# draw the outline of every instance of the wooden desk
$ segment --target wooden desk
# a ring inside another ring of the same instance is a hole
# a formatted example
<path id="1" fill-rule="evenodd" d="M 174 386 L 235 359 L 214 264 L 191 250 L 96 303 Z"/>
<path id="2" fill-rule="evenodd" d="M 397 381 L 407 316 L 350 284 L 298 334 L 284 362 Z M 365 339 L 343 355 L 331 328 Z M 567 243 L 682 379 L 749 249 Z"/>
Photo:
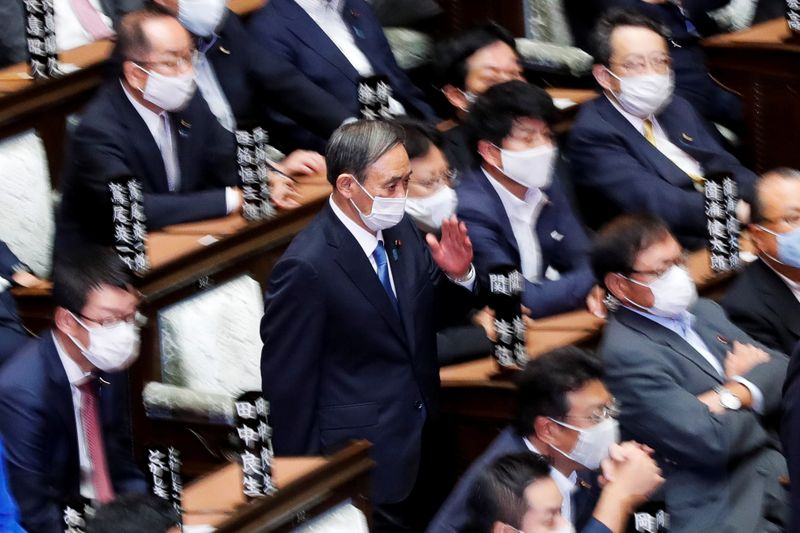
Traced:
<path id="1" fill-rule="evenodd" d="M 184 523 L 188 525 L 212 525 L 221 533 L 252 531 L 288 531 L 308 520 L 349 499 L 369 518 L 370 512 L 367 496 L 369 488 L 368 474 L 375 464 L 368 456 L 369 444 L 365 441 L 358 441 L 328 458 L 314 457 L 276 458 L 274 464 L 274 480 L 279 490 L 275 495 L 248 501 L 243 496 L 241 486 L 241 467 L 237 464 L 229 464 L 187 485 L 183 492 Z"/>
<path id="2" fill-rule="evenodd" d="M 743 102 L 746 122 L 749 132 L 744 140 L 748 155 L 746 161 L 757 173 L 780 166 L 800 167 L 800 152 L 796 148 L 800 143 L 800 131 L 796 126 L 800 121 L 800 71 L 797 67 L 800 62 L 800 42 L 790 39 L 790 33 L 785 20 L 781 18 L 756 25 L 743 31 L 716 36 L 704 40 L 703 44 L 712 74 L 725 86 L 740 94 Z"/>

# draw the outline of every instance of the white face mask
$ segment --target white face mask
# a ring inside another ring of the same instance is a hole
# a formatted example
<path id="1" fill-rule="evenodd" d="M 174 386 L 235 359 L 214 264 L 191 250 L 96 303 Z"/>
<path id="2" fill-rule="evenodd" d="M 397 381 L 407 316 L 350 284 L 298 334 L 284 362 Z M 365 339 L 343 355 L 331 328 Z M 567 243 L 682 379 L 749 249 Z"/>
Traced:
<path id="1" fill-rule="evenodd" d="M 132 364 L 138 356 L 139 348 L 139 329 L 136 323 L 121 321 L 109 326 L 97 326 L 91 327 L 87 325 L 75 315 L 71 313 L 75 319 L 89 334 L 89 347 L 84 347 L 77 339 L 68 335 L 71 341 L 76 345 L 91 364 L 100 370 L 107 372 L 123 370 Z"/>
<path id="2" fill-rule="evenodd" d="M 178 19 L 185 28 L 193 34 L 200 37 L 208 37 L 218 29 L 226 13 L 226 4 L 225 0 L 178 0 Z"/>
<path id="3" fill-rule="evenodd" d="M 353 180 L 373 201 L 371 213 L 367 214 L 362 213 L 351 199 L 351 202 L 358 212 L 365 225 L 372 231 L 376 231 L 388 229 L 396 225 L 402 220 L 405 210 L 406 196 L 399 198 L 389 198 L 377 196 L 373 197 L 354 177 Z"/>
<path id="4" fill-rule="evenodd" d="M 607 69 L 608 73 L 620 81 L 620 92 L 614 94 L 623 109 L 634 116 L 644 119 L 652 116 L 665 107 L 671 99 L 674 86 L 674 77 L 671 70 L 668 74 L 645 74 L 633 76 L 618 77 Z"/>
<path id="5" fill-rule="evenodd" d="M 435 231 L 440 228 L 443 220 L 454 214 L 457 204 L 457 197 L 455 192 L 451 187 L 445 186 L 438 191 L 428 197 L 412 198 L 406 198 L 405 211 L 424 229 L 428 231 Z"/>
<path id="6" fill-rule="evenodd" d="M 650 289 L 654 297 L 653 307 L 645 308 L 629 300 L 626 300 L 637 307 L 642 308 L 655 315 L 669 318 L 673 318 L 681 314 L 697 301 L 698 296 L 695 284 L 686 268 L 674 264 L 663 276 L 648 284 L 628 278 L 631 282 Z"/>
<path id="7" fill-rule="evenodd" d="M 170 112 L 181 110 L 188 104 L 194 94 L 196 88 L 193 69 L 176 76 L 168 76 L 155 72 L 147 70 L 136 64 L 139 69 L 148 74 L 148 78 L 142 91 L 144 99 L 163 110 Z"/>
<path id="8" fill-rule="evenodd" d="M 546 188 L 551 183 L 553 170 L 558 152 L 557 148 L 551 144 L 545 144 L 536 148 L 520 151 L 510 151 L 498 147 L 501 153 L 502 168 L 496 167 L 505 175 L 516 182 L 528 188 Z"/>
<path id="9" fill-rule="evenodd" d="M 602 461 L 609 457 L 609 446 L 618 443 L 620 439 L 618 423 L 615 418 L 607 418 L 601 422 L 589 428 L 579 428 L 551 418 L 555 423 L 578 432 L 579 436 L 575 447 L 571 452 L 567 453 L 551 445 L 558 452 L 577 463 L 591 470 L 595 470 L 599 468 Z"/>

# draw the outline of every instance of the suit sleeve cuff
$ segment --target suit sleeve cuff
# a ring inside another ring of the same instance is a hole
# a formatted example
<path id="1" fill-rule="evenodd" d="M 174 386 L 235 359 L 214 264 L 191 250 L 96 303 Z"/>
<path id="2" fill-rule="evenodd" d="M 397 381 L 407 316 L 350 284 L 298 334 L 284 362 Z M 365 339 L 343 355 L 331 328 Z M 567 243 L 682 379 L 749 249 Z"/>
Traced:
<path id="1" fill-rule="evenodd" d="M 226 187 L 225 192 L 226 214 L 230 214 L 235 211 L 240 207 L 239 202 L 239 196 L 236 190 L 232 187 Z"/>
<path id="2" fill-rule="evenodd" d="M 746 379 L 740 376 L 736 376 L 731 379 L 745 386 L 751 392 L 751 407 L 753 411 L 760 415 L 764 414 L 764 401 L 763 394 L 758 387 Z"/>

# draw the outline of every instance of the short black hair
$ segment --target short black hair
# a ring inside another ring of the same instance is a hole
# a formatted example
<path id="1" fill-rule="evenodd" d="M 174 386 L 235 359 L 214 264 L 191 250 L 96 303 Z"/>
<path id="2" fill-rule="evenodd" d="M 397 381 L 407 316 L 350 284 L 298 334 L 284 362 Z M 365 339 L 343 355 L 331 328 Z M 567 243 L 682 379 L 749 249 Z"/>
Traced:
<path id="1" fill-rule="evenodd" d="M 604 374 L 602 364 L 596 355 L 588 351 L 572 346 L 568 346 L 551 351 L 529 361 L 516 379 L 517 395 L 517 409 L 514 425 L 519 435 L 524 437 L 533 434 L 534 420 L 540 416 L 556 418 L 563 418 L 569 411 L 567 393 L 576 391 L 592 380 L 602 380 Z"/>
<path id="2" fill-rule="evenodd" d="M 755 192 L 750 207 L 750 222 L 753 224 L 763 224 L 766 220 L 763 213 L 764 209 L 761 200 L 761 189 L 765 183 L 774 178 L 779 177 L 785 179 L 792 179 L 796 180 L 800 179 L 800 170 L 793 169 L 788 167 L 780 167 L 769 171 L 760 176 L 756 182 L 755 187 Z"/>
<path id="3" fill-rule="evenodd" d="M 480 140 L 485 140 L 499 146 L 512 130 L 514 121 L 520 118 L 532 118 L 541 120 L 552 125 L 556 112 L 551 96 L 543 89 L 522 80 L 511 80 L 493 86 L 483 93 L 470 108 L 470 113 L 466 116 L 465 126 L 470 148 L 474 153 Z"/>
<path id="4" fill-rule="evenodd" d="M 130 287 L 132 282 L 132 276 L 129 269 L 112 248 L 90 245 L 73 248 L 67 252 L 59 252 L 54 258 L 53 285 L 52 294 L 56 305 L 75 313 L 81 313 L 85 305 L 89 294 L 100 286 L 105 285 L 126 289 Z"/>
<path id="5" fill-rule="evenodd" d="M 86 533 L 165 533 L 172 527 L 179 525 L 180 519 L 174 507 L 166 501 L 149 494 L 131 494 L 121 496 L 99 508 L 93 518 L 87 521 Z"/>
<path id="6" fill-rule="evenodd" d="M 405 138 L 404 145 L 409 159 L 414 159 L 418 157 L 424 157 L 433 145 L 441 149 L 443 142 L 443 136 L 434 126 L 428 123 L 406 117 L 402 117 L 393 120 L 394 123 L 404 130 Z"/>
<path id="7" fill-rule="evenodd" d="M 515 39 L 509 31 L 495 22 L 491 21 L 485 24 L 472 28 L 458 35 L 440 43 L 437 47 L 434 67 L 438 75 L 440 87 L 448 85 L 461 89 L 465 89 L 465 83 L 468 71 L 467 63 L 470 57 L 478 51 L 497 42 L 502 42 L 508 45 L 518 54 Z"/>
<path id="8" fill-rule="evenodd" d="M 530 451 L 502 456 L 496 460 L 483 471 L 474 486 L 468 500 L 469 526 L 467 530 L 471 533 L 490 533 L 495 522 L 502 522 L 516 528 L 520 528 L 523 517 L 528 510 L 528 505 L 524 495 L 526 489 L 533 483 L 550 475 L 550 466 L 546 458 Z"/>
<path id="9" fill-rule="evenodd" d="M 611 51 L 611 38 L 615 29 L 622 26 L 640 27 L 652 30 L 666 40 L 670 40 L 670 33 L 667 27 L 635 9 L 623 9 L 615 8 L 608 11 L 601 17 L 595 27 L 592 38 L 593 55 L 596 63 L 609 66 Z"/>
<path id="10" fill-rule="evenodd" d="M 368 168 L 390 150 L 405 141 L 403 129 L 391 122 L 379 120 L 358 120 L 340 126 L 332 135 L 327 144 L 326 153 L 327 174 L 329 183 L 335 188 L 338 176 L 344 173 L 352 174 L 362 185 L 366 179 L 366 173 Z"/>
<path id="11" fill-rule="evenodd" d="M 591 258 L 593 270 L 597 280 L 603 283 L 606 275 L 612 273 L 630 274 L 634 269 L 634 264 L 639 253 L 654 244 L 672 235 L 666 223 L 655 215 L 643 213 L 636 214 L 625 214 L 616 218 L 600 229 L 594 240 Z"/>

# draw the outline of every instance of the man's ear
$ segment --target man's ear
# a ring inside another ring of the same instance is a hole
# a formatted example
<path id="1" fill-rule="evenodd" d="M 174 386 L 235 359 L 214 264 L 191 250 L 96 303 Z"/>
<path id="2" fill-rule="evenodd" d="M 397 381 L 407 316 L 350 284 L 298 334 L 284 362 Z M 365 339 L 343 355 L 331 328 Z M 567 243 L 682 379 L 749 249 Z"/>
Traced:
<path id="1" fill-rule="evenodd" d="M 605 90 L 612 91 L 611 83 L 609 79 L 611 76 L 606 66 L 599 64 L 594 64 L 592 67 L 592 72 L 593 76 L 599 85 Z"/>
<path id="2" fill-rule="evenodd" d="M 533 428 L 537 438 L 549 445 L 551 445 L 554 441 L 553 428 L 554 422 L 548 418 L 543 416 L 538 416 L 534 418 Z"/>
<path id="3" fill-rule="evenodd" d="M 747 226 L 748 228 L 748 233 L 753 244 L 758 250 L 763 250 L 766 245 L 766 240 L 769 234 L 763 230 L 760 226 L 751 223 Z"/>
<path id="4" fill-rule="evenodd" d="M 69 335 L 74 336 L 79 328 L 81 327 L 73 315 L 63 307 L 56 307 L 54 315 L 54 322 L 57 329 L 62 332 Z"/>
<path id="5" fill-rule="evenodd" d="M 487 164 L 500 168 L 502 168 L 501 154 L 500 149 L 490 142 L 486 140 L 479 140 L 477 144 L 477 149 L 478 153 Z"/>
<path id="6" fill-rule="evenodd" d="M 138 91 L 144 91 L 148 76 L 149 75 L 132 61 L 127 60 L 122 63 L 122 69 L 123 75 L 129 86 Z"/>
<path id="7" fill-rule="evenodd" d="M 351 174 L 347 173 L 343 173 L 338 176 L 336 180 L 336 188 L 339 193 L 347 199 L 351 199 L 353 195 L 354 189 L 359 186 L 355 183 L 356 177 Z"/>
<path id="8" fill-rule="evenodd" d="M 607 273 L 603 281 L 608 292 L 620 301 L 624 301 L 628 294 L 628 281 L 621 275 L 617 273 Z"/>
<path id="9" fill-rule="evenodd" d="M 465 112 L 469 106 L 469 103 L 463 93 L 458 88 L 448 83 L 447 85 L 443 86 L 441 90 L 445 97 L 452 106 Z"/>

